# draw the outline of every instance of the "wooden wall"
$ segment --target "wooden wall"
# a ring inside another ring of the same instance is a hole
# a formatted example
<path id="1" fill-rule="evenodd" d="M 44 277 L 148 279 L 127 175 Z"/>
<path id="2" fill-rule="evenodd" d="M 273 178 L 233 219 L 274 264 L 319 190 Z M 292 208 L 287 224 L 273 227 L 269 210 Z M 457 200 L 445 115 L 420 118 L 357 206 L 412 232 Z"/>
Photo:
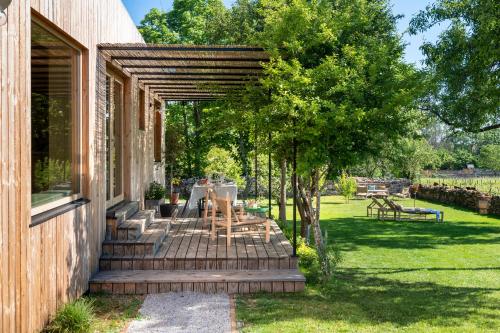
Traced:
<path id="1" fill-rule="evenodd" d="M 98 111 L 96 72 L 97 64 L 97 43 L 139 42 L 143 41 L 120 0 L 13 0 L 7 11 L 8 24 L 0 28 L 0 127 L 1 131 L 0 156 L 0 332 L 37 332 L 42 328 L 60 305 L 82 294 L 87 288 L 87 280 L 97 269 L 105 227 L 105 202 L 103 120 Z M 30 84 L 30 17 L 32 9 L 39 13 L 85 47 L 88 51 L 88 70 L 83 89 L 84 99 L 83 157 L 85 173 L 83 184 L 83 193 L 90 203 L 30 229 L 31 209 Z M 130 148 L 125 161 L 129 178 L 125 193 L 129 199 L 138 200 L 142 198 L 145 186 L 154 178 L 159 177 L 164 171 L 155 171 L 152 147 L 152 109 L 149 113 L 147 131 L 138 131 L 138 103 L 137 82 L 132 77 L 128 83 L 130 96 L 127 102 L 126 143 Z"/>

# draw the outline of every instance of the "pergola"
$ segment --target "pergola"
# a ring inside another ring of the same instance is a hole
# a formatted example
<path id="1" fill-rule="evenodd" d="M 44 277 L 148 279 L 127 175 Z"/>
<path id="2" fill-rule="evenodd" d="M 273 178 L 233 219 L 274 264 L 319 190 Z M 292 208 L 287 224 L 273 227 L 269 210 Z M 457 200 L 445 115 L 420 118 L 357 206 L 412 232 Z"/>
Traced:
<path id="1" fill-rule="evenodd" d="M 258 79 L 262 74 L 263 64 L 269 62 L 270 58 L 263 48 L 239 45 L 184 45 L 142 44 L 100 44 L 99 49 L 106 60 L 117 68 L 133 77 L 165 101 L 209 101 L 223 98 L 228 95 L 237 96 L 249 84 L 259 84 Z M 296 145 L 294 139 L 293 146 L 293 192 L 293 255 L 296 256 L 296 191 L 297 187 L 296 168 Z M 271 152 L 268 156 L 269 187 L 268 192 L 269 216 L 271 218 Z M 255 184 L 256 198 L 258 193 L 257 177 L 258 170 L 257 159 L 255 159 Z"/>
<path id="2" fill-rule="evenodd" d="M 258 84 L 258 79 L 262 72 L 262 64 L 269 61 L 269 55 L 260 47 L 243 46 L 181 45 L 137 44 L 100 44 L 99 48 L 106 60 L 119 69 L 135 77 L 145 86 L 149 87 L 150 91 L 157 94 L 162 99 L 168 101 L 197 101 L 214 100 L 230 94 L 236 94 L 248 84 Z"/>

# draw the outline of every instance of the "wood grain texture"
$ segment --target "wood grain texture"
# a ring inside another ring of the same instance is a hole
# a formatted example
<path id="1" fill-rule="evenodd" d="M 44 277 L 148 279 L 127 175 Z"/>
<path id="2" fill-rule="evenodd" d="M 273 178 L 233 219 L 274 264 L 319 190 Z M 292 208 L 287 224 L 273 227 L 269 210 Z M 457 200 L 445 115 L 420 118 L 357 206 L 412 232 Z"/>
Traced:
<path id="1" fill-rule="evenodd" d="M 102 43 L 135 43 L 143 40 L 120 0 L 13 0 L 7 10 L 8 23 L 0 28 L 0 253 L 0 332 L 39 332 L 59 307 L 88 290 L 88 280 L 98 269 L 101 246 L 105 233 L 105 215 L 104 102 L 99 93 L 103 83 L 98 72 L 107 65 L 98 56 L 98 45 Z M 82 67 L 82 157 L 84 177 L 82 185 L 83 195 L 92 202 L 37 226 L 29 228 L 31 220 L 31 61 L 31 15 L 37 15 L 68 37 L 83 46 Z M 154 164 L 152 147 L 153 137 L 152 115 L 145 114 L 145 131 L 139 130 L 138 117 L 139 103 L 137 78 L 129 77 L 126 83 L 127 106 L 125 112 L 125 143 L 124 170 L 126 174 L 125 192 L 127 199 L 141 201 L 145 188 L 153 179 L 162 180 L 163 162 Z M 115 292 L 135 292 L 131 285 L 115 286 Z M 146 99 L 155 97 L 145 88 Z"/>

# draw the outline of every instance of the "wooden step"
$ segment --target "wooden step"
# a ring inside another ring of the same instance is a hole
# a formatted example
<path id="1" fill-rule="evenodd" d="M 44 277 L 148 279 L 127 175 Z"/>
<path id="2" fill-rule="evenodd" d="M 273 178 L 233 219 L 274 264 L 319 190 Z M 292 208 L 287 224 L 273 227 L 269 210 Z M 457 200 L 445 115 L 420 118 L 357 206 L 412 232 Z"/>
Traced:
<path id="1" fill-rule="evenodd" d="M 127 202 L 125 201 L 114 206 L 110 208 L 106 211 L 106 233 L 105 240 L 116 240 L 118 237 L 118 226 L 126 220 L 138 212 L 139 208 L 139 203 L 135 201 L 131 202 Z"/>
<path id="2" fill-rule="evenodd" d="M 166 236 L 165 230 L 159 229 L 148 229 L 136 240 L 105 240 L 102 246 L 103 256 L 135 256 L 154 255 L 157 251 Z"/>
<path id="3" fill-rule="evenodd" d="M 153 210 L 145 210 L 143 211 L 139 211 L 135 214 L 120 224 L 117 228 L 117 240 L 134 240 L 138 239 L 154 219 L 155 211 Z"/>
<path id="4" fill-rule="evenodd" d="M 181 271 L 134 270 L 130 271 L 110 271 L 97 273 L 89 282 L 90 293 L 101 292 L 119 294 L 149 294 L 170 292 L 191 291 L 210 293 L 216 293 L 221 292 L 233 294 L 239 294 L 263 292 L 299 292 L 304 290 L 305 278 L 298 270 L 252 270 L 246 271 L 236 270 L 216 271 Z"/>

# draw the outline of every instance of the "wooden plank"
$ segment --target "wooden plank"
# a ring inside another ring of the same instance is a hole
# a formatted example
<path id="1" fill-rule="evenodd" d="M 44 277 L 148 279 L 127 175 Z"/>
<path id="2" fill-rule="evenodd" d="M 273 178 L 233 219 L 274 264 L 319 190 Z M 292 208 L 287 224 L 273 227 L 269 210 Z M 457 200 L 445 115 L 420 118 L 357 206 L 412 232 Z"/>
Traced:
<path id="1" fill-rule="evenodd" d="M 209 231 L 201 233 L 197 251 L 196 256 L 196 269 L 206 269 L 207 267 L 207 263 L 206 258 L 208 249 L 209 237 L 210 239 Z"/>
<path id="2" fill-rule="evenodd" d="M 254 232 L 249 232 L 251 233 L 245 233 L 242 238 L 245 244 L 245 248 L 247 253 L 247 268 L 250 269 L 258 269 L 259 267 L 259 258 L 252 237 Z"/>
<path id="3" fill-rule="evenodd" d="M 202 228 L 203 223 L 202 219 L 196 219 L 196 223 L 191 237 L 191 242 L 185 256 L 185 269 L 196 269 L 196 256 L 202 233 L 205 232 Z"/>
<path id="4" fill-rule="evenodd" d="M 243 239 L 241 233 L 235 232 L 234 235 L 234 244 L 231 246 L 235 246 L 237 254 L 238 260 L 238 269 L 248 269 L 247 253 L 244 240 Z"/>
<path id="5" fill-rule="evenodd" d="M 191 219 L 187 227 L 184 231 L 182 241 L 177 252 L 175 256 L 175 269 L 185 269 L 185 261 L 186 255 L 189 249 L 196 226 L 198 219 Z"/>

